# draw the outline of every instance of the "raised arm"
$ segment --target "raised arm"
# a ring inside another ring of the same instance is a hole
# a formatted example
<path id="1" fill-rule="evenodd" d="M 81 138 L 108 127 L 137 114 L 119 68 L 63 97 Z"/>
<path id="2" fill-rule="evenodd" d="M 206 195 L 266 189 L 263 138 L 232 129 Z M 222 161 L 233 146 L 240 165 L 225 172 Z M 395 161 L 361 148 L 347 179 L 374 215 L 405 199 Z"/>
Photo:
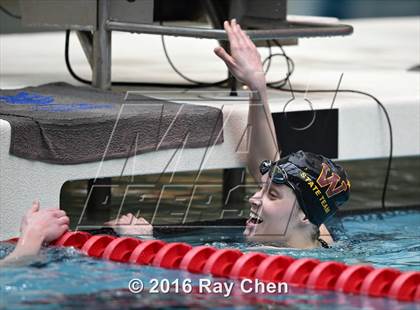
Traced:
<path id="1" fill-rule="evenodd" d="M 261 161 L 266 159 L 277 160 L 279 157 L 279 150 L 272 118 L 268 102 L 266 82 L 260 55 L 255 45 L 242 29 L 236 21 L 232 20 L 231 22 L 225 21 L 224 26 L 229 39 L 231 55 L 230 55 L 221 47 L 215 48 L 214 52 L 224 61 L 235 78 L 247 85 L 252 94 L 250 100 L 248 119 L 248 132 L 250 135 L 250 146 L 247 161 L 250 172 L 256 181 L 260 181 L 259 165 Z"/>

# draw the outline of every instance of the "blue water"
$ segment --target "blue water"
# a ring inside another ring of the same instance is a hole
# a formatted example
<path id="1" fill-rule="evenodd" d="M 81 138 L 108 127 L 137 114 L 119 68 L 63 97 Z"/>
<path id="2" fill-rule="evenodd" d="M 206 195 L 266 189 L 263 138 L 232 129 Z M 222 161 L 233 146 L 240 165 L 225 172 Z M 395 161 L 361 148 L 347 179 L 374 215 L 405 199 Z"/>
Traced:
<path id="1" fill-rule="evenodd" d="M 150 308 L 176 308 L 251 309 L 265 307 L 303 309 L 321 308 L 326 309 L 361 309 L 420 309 L 419 304 L 397 302 L 393 300 L 346 295 L 333 292 L 304 290 L 290 287 L 288 294 L 242 294 L 237 290 L 227 298 L 219 294 L 179 293 L 172 291 L 166 294 L 153 294 L 149 292 L 151 279 L 168 279 L 169 281 L 191 279 L 194 286 L 201 279 L 210 277 L 180 271 L 117 263 L 89 258 L 71 248 L 48 248 L 43 250 L 40 258 L 29 266 L 1 268 L 0 273 L 0 309 L 46 309 L 69 308 L 101 309 Z M 420 231 L 418 227 L 420 211 L 401 211 L 343 217 L 336 225 L 335 230 L 341 239 L 330 249 L 299 250 L 293 249 L 282 249 L 265 251 L 270 254 L 284 254 L 296 257 L 313 257 L 323 260 L 338 260 L 349 264 L 369 263 L 377 267 L 391 267 L 403 270 L 420 270 Z M 188 235 L 172 236 L 166 241 L 184 241 L 194 245 L 206 244 L 222 248 L 238 248 L 243 251 L 249 251 L 248 244 L 237 241 L 238 233 L 218 229 L 208 229 Z M 143 280 L 146 290 L 139 294 L 133 294 L 127 290 L 128 281 L 133 278 L 137 278 Z M 4 243 L 0 247 L 0 258 L 13 250 L 13 245 Z M 216 278 L 212 281 L 222 280 Z"/>

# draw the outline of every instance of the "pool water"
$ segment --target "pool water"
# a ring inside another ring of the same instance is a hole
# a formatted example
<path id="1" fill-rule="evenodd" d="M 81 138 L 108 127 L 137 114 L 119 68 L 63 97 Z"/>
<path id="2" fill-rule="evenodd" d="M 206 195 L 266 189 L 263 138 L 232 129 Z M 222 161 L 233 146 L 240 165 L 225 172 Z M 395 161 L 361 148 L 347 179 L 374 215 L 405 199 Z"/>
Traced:
<path id="1" fill-rule="evenodd" d="M 245 294 L 236 289 L 228 298 L 216 293 L 203 294 L 194 291 L 190 294 L 178 293 L 173 289 L 168 293 L 153 294 L 149 292 L 151 279 L 168 279 L 169 281 L 191 279 L 193 286 L 202 279 L 211 277 L 181 271 L 117 263 L 89 258 L 72 248 L 57 248 L 52 247 L 43 249 L 41 256 L 29 266 L 1 268 L 0 273 L 0 309 L 45 309 L 68 308 L 101 309 L 146 308 L 179 308 L 246 309 L 273 308 L 310 309 L 316 307 L 327 309 L 343 308 L 348 309 L 420 309 L 420 304 L 400 302 L 388 299 L 346 295 L 327 291 L 314 291 L 289 286 L 288 294 Z M 367 263 L 379 267 L 390 267 L 402 270 L 420 270 L 420 231 L 418 227 L 420 216 L 420 210 L 409 210 L 346 216 L 339 219 L 332 225 L 339 239 L 330 250 L 321 248 L 310 250 L 287 249 L 263 250 L 269 254 L 283 254 L 295 257 L 313 257 L 322 260 L 333 260 L 353 264 Z M 187 242 L 193 245 L 210 245 L 220 248 L 237 248 L 244 252 L 250 251 L 249 247 L 257 245 L 242 242 L 240 229 L 221 229 L 207 228 L 187 234 L 166 236 L 165 241 Z M 142 293 L 134 294 L 127 289 L 128 282 L 133 278 L 141 279 L 146 287 Z M 7 243 L 0 243 L 0 259 L 13 250 L 14 245 Z M 232 281 L 216 278 L 212 281 Z"/>

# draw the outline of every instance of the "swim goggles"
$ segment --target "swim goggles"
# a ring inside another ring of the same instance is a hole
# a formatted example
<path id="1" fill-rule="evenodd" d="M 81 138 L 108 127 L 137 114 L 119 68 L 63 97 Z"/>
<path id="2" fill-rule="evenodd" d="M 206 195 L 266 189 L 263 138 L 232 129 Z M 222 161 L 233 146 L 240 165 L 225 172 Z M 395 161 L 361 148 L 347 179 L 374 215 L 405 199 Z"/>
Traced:
<path id="1" fill-rule="evenodd" d="M 299 203 L 302 208 L 304 213 L 308 216 L 307 212 L 305 208 L 304 201 L 302 197 L 302 194 L 297 186 L 293 183 L 294 177 L 301 170 L 293 164 L 289 163 L 280 164 L 278 161 L 265 160 L 261 162 L 259 169 L 262 175 L 264 175 L 268 172 L 272 183 L 279 185 L 283 184 L 289 186 L 293 190 L 297 197 Z M 291 176 L 292 180 L 289 179 L 288 172 Z"/>
<path id="2" fill-rule="evenodd" d="M 277 162 L 274 162 L 270 160 L 266 160 L 262 161 L 259 168 L 262 175 L 264 175 L 268 172 L 269 172 L 269 176 L 273 183 L 278 184 L 285 184 L 290 183 L 291 186 L 293 186 L 288 180 L 288 178 L 287 173 L 283 167 L 277 164 Z"/>

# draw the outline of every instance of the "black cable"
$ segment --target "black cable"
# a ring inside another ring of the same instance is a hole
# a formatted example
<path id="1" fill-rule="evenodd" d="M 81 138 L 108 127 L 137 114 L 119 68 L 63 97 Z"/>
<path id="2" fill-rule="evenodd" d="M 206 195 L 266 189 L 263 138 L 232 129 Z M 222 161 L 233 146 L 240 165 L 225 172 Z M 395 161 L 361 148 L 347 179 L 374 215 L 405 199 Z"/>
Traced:
<path id="1" fill-rule="evenodd" d="M 221 85 L 225 83 L 230 79 L 228 78 L 227 78 L 217 82 L 210 82 L 212 83 L 197 81 L 192 79 L 183 74 L 175 65 L 171 59 L 167 50 L 165 40 L 165 36 L 161 34 L 161 41 L 163 50 L 166 58 L 169 64 L 174 71 L 176 73 L 182 78 L 187 81 L 196 85 L 203 86 L 203 87 L 216 86 Z M 162 20 L 158 23 L 163 26 L 163 24 Z"/>
<path id="2" fill-rule="evenodd" d="M 271 66 L 272 60 L 272 54 L 273 56 L 270 40 L 267 40 L 266 43 L 267 43 L 267 47 L 269 52 L 269 56 L 266 58 L 264 60 L 262 64 L 263 68 L 264 66 L 264 64 L 268 61 L 267 67 L 264 69 L 264 73 L 266 76 Z"/>
<path id="3" fill-rule="evenodd" d="M 65 60 L 66 66 L 71 76 L 78 81 L 82 83 L 91 85 L 92 82 L 83 78 L 78 76 L 73 70 L 70 63 L 69 54 L 69 44 L 70 38 L 69 40 L 70 34 L 70 30 L 66 30 L 65 43 Z"/>
<path id="4" fill-rule="evenodd" d="M 274 57 L 278 57 L 279 56 L 285 57 L 287 64 L 288 69 L 287 72 L 286 77 L 282 79 L 277 81 L 267 82 L 267 85 L 270 86 L 279 87 L 284 85 L 287 84 L 287 81 L 293 72 L 294 70 L 294 64 L 292 60 L 288 57 L 281 53 L 273 53 L 268 56 L 268 57 L 264 59 L 263 63 L 263 67 L 264 66 L 266 62 L 270 60 Z"/>
<path id="5" fill-rule="evenodd" d="M 17 19 L 21 19 L 21 16 L 18 15 L 11 12 L 2 6 L 0 4 L 0 11 L 2 11 L 7 15 L 13 18 Z"/>
<path id="6" fill-rule="evenodd" d="M 221 85 L 227 82 L 228 80 L 229 79 L 225 79 L 217 82 L 210 82 L 212 83 L 197 81 L 192 79 L 183 74 L 179 69 L 177 69 L 170 57 L 167 50 L 164 35 L 161 35 L 161 40 L 164 53 L 167 60 L 172 69 L 182 78 L 187 81 L 196 85 L 200 85 L 204 87 L 207 86 L 216 86 Z"/>
<path id="7" fill-rule="evenodd" d="M 287 84 L 290 77 L 293 74 L 295 67 L 293 60 L 289 57 L 288 57 L 283 48 L 278 42 L 277 40 L 273 40 L 273 41 L 276 46 L 280 48 L 281 52 L 282 53 L 275 53 L 273 54 L 271 50 L 271 45 L 269 51 L 269 56 L 265 58 L 263 62 L 263 66 L 269 60 L 271 64 L 271 59 L 274 57 L 280 56 L 285 58 L 287 67 L 287 72 L 286 77 L 282 79 L 277 81 L 267 82 L 267 86 L 272 87 L 279 87 L 283 86 Z"/>
<path id="8" fill-rule="evenodd" d="M 217 86 L 222 85 L 222 81 L 214 83 L 198 84 L 187 84 L 167 83 L 145 82 L 133 82 L 117 81 L 110 84 L 116 86 L 141 86 L 164 87 L 188 88 L 198 88 L 206 86 Z M 69 54 L 70 30 L 66 30 L 65 43 L 65 60 L 66 66 L 71 76 L 80 82 L 91 86 L 92 82 L 81 77 L 77 75 L 74 71 L 71 66 Z"/>

